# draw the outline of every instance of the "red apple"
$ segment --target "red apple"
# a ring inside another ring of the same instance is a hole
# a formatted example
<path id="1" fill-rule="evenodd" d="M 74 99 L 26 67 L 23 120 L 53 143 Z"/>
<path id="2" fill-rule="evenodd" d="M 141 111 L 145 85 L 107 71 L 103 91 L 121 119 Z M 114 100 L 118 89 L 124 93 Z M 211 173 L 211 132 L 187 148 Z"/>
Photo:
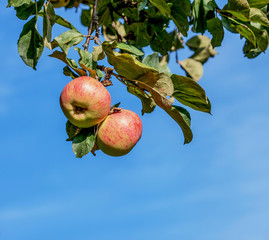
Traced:
<path id="1" fill-rule="evenodd" d="M 142 124 L 141 120 L 137 114 L 129 110 L 121 110 L 121 111 L 113 113 L 107 116 L 107 118 L 103 121 L 99 127 L 97 137 L 97 145 L 102 151 L 108 155 L 113 156 L 122 156 L 130 152 L 132 148 L 136 145 L 142 134 Z"/>
<path id="2" fill-rule="evenodd" d="M 100 82 L 95 79 L 90 77 L 83 76 L 75 79 L 68 83 L 64 88 L 61 94 L 60 99 L 60 104 L 63 112 L 69 121 L 76 126 L 82 128 L 88 128 L 93 126 L 103 121 L 109 113 L 111 104 L 111 97 L 108 91 Z"/>

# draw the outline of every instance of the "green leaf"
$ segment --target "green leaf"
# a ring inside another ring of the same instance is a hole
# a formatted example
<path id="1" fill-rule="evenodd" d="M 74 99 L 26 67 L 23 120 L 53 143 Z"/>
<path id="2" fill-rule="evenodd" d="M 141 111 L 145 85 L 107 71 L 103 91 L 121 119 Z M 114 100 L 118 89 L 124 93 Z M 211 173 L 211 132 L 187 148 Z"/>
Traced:
<path id="1" fill-rule="evenodd" d="M 218 18 L 213 18 L 207 21 L 207 23 L 208 31 L 212 34 L 213 38 L 211 39 L 211 43 L 214 49 L 215 46 L 216 47 L 221 46 L 221 42 L 222 43 L 224 37 L 224 33 L 222 21 Z"/>
<path id="2" fill-rule="evenodd" d="M 81 15 L 81 21 L 82 25 L 86 26 L 87 27 L 89 26 L 91 21 L 92 15 L 92 9 L 83 9 Z"/>
<path id="3" fill-rule="evenodd" d="M 31 0 L 8 0 L 8 4 L 7 7 L 13 6 L 14 7 L 19 7 L 23 5 L 24 4 L 29 5 L 34 2 Z"/>
<path id="4" fill-rule="evenodd" d="M 126 32 L 132 32 L 135 38 L 134 42 L 132 42 L 132 44 L 137 46 L 138 47 L 144 47 L 148 45 L 151 39 L 151 36 L 149 35 L 148 28 L 147 29 L 148 25 L 146 22 L 136 22 L 126 26 Z"/>
<path id="5" fill-rule="evenodd" d="M 160 94 L 166 97 L 167 96 L 171 97 L 174 91 L 174 87 L 173 83 L 171 79 L 167 74 L 163 73 L 156 73 L 154 74 L 150 72 L 149 72 L 144 75 L 140 77 L 137 81 L 138 81 L 138 85 L 139 87 L 141 82 L 142 82 L 146 84 L 150 87 L 157 91 Z M 141 88 L 143 89 L 144 85 L 143 84 Z M 171 102 L 174 99 L 170 99 Z"/>
<path id="6" fill-rule="evenodd" d="M 48 56 L 56 58 L 62 61 L 70 67 L 80 76 L 87 76 L 87 74 L 85 70 L 81 69 L 79 69 L 75 61 L 66 57 L 68 56 L 64 53 L 56 50 L 57 51 L 55 51 L 50 55 Z"/>
<path id="7" fill-rule="evenodd" d="M 74 125 L 68 120 L 66 123 L 66 132 L 68 136 L 68 139 L 65 141 L 73 141 L 74 137 L 79 134 L 82 129 Z"/>
<path id="8" fill-rule="evenodd" d="M 79 64 L 82 68 L 86 70 L 90 73 L 91 77 L 95 78 L 96 76 L 96 71 L 95 71 L 97 64 L 98 63 L 94 61 L 91 53 L 88 51 L 78 48 L 74 48 L 79 54 L 80 55 Z"/>
<path id="9" fill-rule="evenodd" d="M 255 27 L 250 25 L 249 27 L 252 31 L 254 34 L 256 38 L 257 44 L 256 48 L 262 52 L 265 52 L 268 46 L 269 41 L 268 38 L 268 34 L 266 30 L 264 29 L 259 29 Z M 254 48 L 255 48 L 254 44 L 253 47 Z"/>
<path id="10" fill-rule="evenodd" d="M 227 20 L 224 26 L 227 27 L 228 25 L 228 28 L 226 29 L 230 30 L 235 31 L 241 34 L 241 36 L 246 38 L 249 42 L 251 42 L 254 47 L 256 48 L 256 38 L 254 33 L 247 24 L 244 24 L 230 17 L 227 17 L 228 21 Z"/>
<path id="11" fill-rule="evenodd" d="M 239 11 L 249 9 L 250 6 L 249 5 L 248 0 L 228 0 L 228 3 L 227 8 L 232 10 Z"/>
<path id="12" fill-rule="evenodd" d="M 60 35 L 54 39 L 53 44 L 53 49 L 55 46 L 59 46 L 66 55 L 67 55 L 69 48 L 75 45 L 76 45 L 82 41 L 83 41 L 83 35 L 75 29 L 71 29 L 71 30 L 65 32 Z"/>
<path id="13" fill-rule="evenodd" d="M 174 31 L 170 33 L 173 37 L 173 41 L 171 50 L 169 51 L 173 52 L 171 51 L 176 51 L 182 48 L 184 48 L 183 42 L 184 43 L 182 36 L 182 34 L 178 32 L 175 29 Z"/>
<path id="14" fill-rule="evenodd" d="M 155 7 L 159 9 L 159 11 L 163 13 L 164 14 L 170 14 L 171 11 L 169 7 L 165 1 L 166 0 L 149 0 L 151 4 L 155 6 Z"/>
<path id="15" fill-rule="evenodd" d="M 254 33 L 250 27 L 246 24 L 244 24 L 230 17 L 228 17 L 226 18 L 230 21 L 229 22 L 225 22 L 229 24 L 229 27 L 226 29 L 230 30 L 230 28 L 237 32 L 241 34 L 242 37 L 244 37 L 256 48 L 257 43 L 256 42 L 256 37 Z M 223 25 L 226 27 L 227 25 L 228 24 Z"/>
<path id="16" fill-rule="evenodd" d="M 65 19 L 58 15 L 55 16 L 56 19 L 54 20 L 57 24 L 70 29 L 76 29 L 72 24 Z M 39 11 L 38 15 L 42 17 L 44 17 L 44 11 L 40 10 L 42 11 Z"/>
<path id="17" fill-rule="evenodd" d="M 44 0 L 40 0 L 38 1 L 37 2 L 37 9 L 35 3 L 31 1 L 30 3 L 25 3 L 22 5 L 18 7 L 15 7 L 16 13 L 16 15 L 19 19 L 26 20 L 32 15 L 35 15 L 37 10 L 38 13 L 41 9 L 44 3 Z"/>
<path id="18" fill-rule="evenodd" d="M 247 0 L 228 0 L 228 4 L 226 5 L 222 11 L 223 12 L 227 12 L 231 14 L 238 19 L 244 21 L 249 21 L 249 16 L 250 8 L 249 4 Z"/>
<path id="19" fill-rule="evenodd" d="M 163 56 L 160 61 L 159 67 L 158 69 L 160 73 L 164 73 L 168 75 L 169 76 L 173 75 L 172 74 L 168 66 L 168 62 L 169 58 L 168 56 Z"/>
<path id="20" fill-rule="evenodd" d="M 159 69 L 159 53 L 157 52 L 155 52 L 151 54 L 146 56 L 142 61 L 142 63 L 157 70 Z"/>
<path id="21" fill-rule="evenodd" d="M 56 15 L 56 23 L 67 28 L 72 29 L 76 29 L 72 24 L 65 19 L 58 15 Z"/>
<path id="22" fill-rule="evenodd" d="M 157 70 L 161 73 L 166 73 L 169 77 L 171 74 L 170 70 L 167 65 L 168 63 L 166 61 L 166 57 L 161 58 L 163 59 L 162 62 L 159 62 L 159 53 L 155 52 L 151 54 L 146 56 L 142 61 L 142 63 L 148 66 Z"/>
<path id="23" fill-rule="evenodd" d="M 145 113 L 149 113 L 153 112 L 156 106 L 156 104 L 155 102 L 149 93 L 146 93 L 141 89 L 137 87 L 131 85 L 127 87 L 127 91 L 132 94 L 136 96 L 141 100 L 142 104 L 142 116 Z"/>
<path id="24" fill-rule="evenodd" d="M 245 37 L 248 41 L 250 41 L 253 45 L 254 46 L 256 47 L 256 39 L 255 35 L 251 29 L 245 25 L 241 24 L 240 25 L 236 25 L 235 28 L 237 32 L 241 34 L 241 36 Z"/>
<path id="25" fill-rule="evenodd" d="M 121 103 L 119 102 L 111 106 L 111 109 L 116 108 L 118 108 L 119 107 Z"/>
<path id="26" fill-rule="evenodd" d="M 193 137 L 188 121 L 185 121 L 185 119 L 182 115 L 182 113 L 178 111 L 178 109 L 172 106 L 173 98 L 172 100 L 167 98 L 164 94 L 160 92 L 155 88 L 153 88 L 146 83 L 142 81 L 139 81 L 139 86 L 148 91 L 149 91 L 156 104 L 168 113 L 178 124 L 181 128 L 183 132 L 184 136 L 184 143 L 190 143 Z"/>
<path id="27" fill-rule="evenodd" d="M 35 15 L 32 19 L 25 24 L 19 38 L 17 46 L 18 46 L 18 52 L 25 64 L 31 67 L 36 70 L 36 66 L 39 59 L 43 51 L 44 47 L 44 43 L 42 38 L 38 32 L 36 28 L 37 17 Z"/>
<path id="28" fill-rule="evenodd" d="M 126 53 L 121 54 L 114 51 L 113 50 L 113 43 L 111 44 L 107 42 L 104 42 L 102 46 L 107 56 L 108 61 L 115 69 L 117 73 L 126 78 L 130 80 L 135 80 L 149 72 L 156 73 L 158 71 L 154 69 L 145 65 L 132 56 Z"/>
<path id="29" fill-rule="evenodd" d="M 237 33 L 237 31 L 236 31 L 234 26 L 235 26 L 233 22 L 227 17 L 221 16 L 221 20 L 224 27 L 229 31 L 233 33 Z"/>
<path id="30" fill-rule="evenodd" d="M 138 3 L 138 11 L 140 11 L 144 9 L 146 7 L 148 0 L 143 0 L 142 2 Z"/>
<path id="31" fill-rule="evenodd" d="M 96 69 L 96 73 L 98 77 L 99 81 L 104 77 L 102 76 L 104 76 L 102 71 L 98 69 Z"/>
<path id="32" fill-rule="evenodd" d="M 191 50 L 195 51 L 195 52 L 199 50 L 199 49 L 206 48 L 211 44 L 211 40 L 207 36 L 201 35 L 197 35 L 193 37 L 186 42 L 186 44 Z"/>
<path id="33" fill-rule="evenodd" d="M 253 22 L 257 22 L 263 25 L 264 26 L 269 27 L 269 21 L 265 13 L 259 9 L 255 8 L 250 8 L 250 20 Z"/>
<path id="34" fill-rule="evenodd" d="M 192 78 L 193 80 L 198 81 L 202 77 L 203 73 L 203 67 L 202 63 L 191 58 L 189 58 L 179 62 L 181 66 L 185 71 L 187 75 L 188 76 Z"/>
<path id="35" fill-rule="evenodd" d="M 250 6 L 250 7 L 261 8 L 268 4 L 269 4 L 269 0 L 248 0 L 248 2 Z"/>
<path id="36" fill-rule="evenodd" d="M 76 77 L 80 77 L 72 71 L 70 67 L 66 66 L 63 68 L 63 73 L 65 76 L 69 76 L 73 79 L 78 78 Z"/>
<path id="37" fill-rule="evenodd" d="M 117 43 L 117 48 L 118 48 L 125 51 L 135 54 L 137 56 L 143 56 L 144 54 L 143 52 L 134 46 L 129 44 L 121 43 Z"/>
<path id="38" fill-rule="evenodd" d="M 46 2 L 44 6 L 43 26 L 43 35 L 44 43 L 45 47 L 50 48 L 48 49 L 52 50 L 51 39 L 52 41 L 52 27 L 55 23 L 56 19 L 56 15 L 55 14 L 53 5 L 49 2 Z"/>
<path id="39" fill-rule="evenodd" d="M 79 134 L 75 135 L 73 139 L 72 148 L 77 158 L 81 158 L 90 152 L 93 148 L 95 144 L 96 138 L 95 129 L 93 126 L 92 128 L 82 129 Z"/>
<path id="40" fill-rule="evenodd" d="M 193 135 L 190 126 L 189 122 L 190 124 L 189 118 L 187 121 L 187 115 L 185 114 L 181 111 L 179 111 L 179 109 L 174 106 L 173 105 L 170 109 L 164 110 L 178 123 L 182 130 L 184 135 L 184 144 L 190 143 L 192 141 Z"/>
<path id="41" fill-rule="evenodd" d="M 172 104 L 172 109 L 176 109 L 181 115 L 182 117 L 189 126 L 191 126 L 191 118 L 190 114 L 186 109 L 179 106 L 173 105 Z"/>
<path id="42" fill-rule="evenodd" d="M 206 36 L 201 35 L 197 35 L 187 41 L 186 44 L 190 49 L 194 51 L 194 53 L 190 58 L 199 62 L 204 63 L 211 57 L 214 57 L 217 53 L 213 48 L 211 44 L 211 40 Z"/>
<path id="43" fill-rule="evenodd" d="M 189 24 L 188 17 L 190 16 L 191 8 L 191 4 L 189 0 L 179 0 L 181 1 L 175 0 L 171 0 L 173 1 L 169 1 L 172 3 L 171 10 L 171 18 L 177 27 L 180 32 L 185 36 L 187 36 L 187 33 L 189 29 Z"/>
<path id="44" fill-rule="evenodd" d="M 158 52 L 163 56 L 168 54 L 168 53 L 172 48 L 174 37 L 171 33 L 170 35 L 166 30 L 160 30 L 162 31 L 156 30 L 154 35 L 153 36 L 150 41 L 150 45 L 153 51 Z"/>
<path id="45" fill-rule="evenodd" d="M 196 51 L 191 57 L 193 59 L 202 63 L 203 65 L 210 57 L 214 57 L 217 53 L 215 50 L 215 48 L 214 50 L 210 44 L 207 48 L 202 48 Z"/>
<path id="46" fill-rule="evenodd" d="M 199 32 L 204 33 L 207 28 L 207 20 L 215 17 L 215 13 L 214 13 L 216 6 L 216 4 L 214 0 L 194 0 L 193 5 L 193 26 L 192 30 L 195 32 Z"/>
<path id="47" fill-rule="evenodd" d="M 100 60 L 103 60 L 105 58 L 105 54 L 103 50 L 102 46 L 93 46 L 92 59 L 96 62 Z"/>
<path id="48" fill-rule="evenodd" d="M 211 111 L 211 105 L 209 100 L 207 97 L 205 92 L 201 86 L 193 80 L 187 77 L 182 76 L 174 74 L 171 76 L 175 89 L 173 95 L 179 102 L 196 110 L 208 113 L 212 112 Z"/>
<path id="49" fill-rule="evenodd" d="M 255 48 L 247 39 L 243 48 L 243 53 L 244 51 L 245 57 L 246 57 L 250 59 L 257 57 L 261 52 L 262 54 L 262 52 L 259 48 Z"/>

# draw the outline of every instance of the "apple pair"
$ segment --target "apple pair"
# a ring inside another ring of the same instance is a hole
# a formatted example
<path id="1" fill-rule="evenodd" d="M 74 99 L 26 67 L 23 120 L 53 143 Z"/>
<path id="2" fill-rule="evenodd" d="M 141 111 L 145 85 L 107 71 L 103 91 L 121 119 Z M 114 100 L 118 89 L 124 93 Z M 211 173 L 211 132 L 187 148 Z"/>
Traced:
<path id="1" fill-rule="evenodd" d="M 73 80 L 66 85 L 63 90 L 60 97 L 60 104 L 64 114 L 71 123 L 76 126 L 82 128 L 89 128 L 98 124 L 97 143 L 98 147 L 105 153 L 111 156 L 121 156 L 129 153 L 139 140 L 142 134 L 142 124 L 141 120 L 137 114 L 129 110 L 121 110 L 110 114 L 111 99 L 110 94 L 106 88 L 101 83 L 95 79 L 90 77 L 82 76 Z"/>

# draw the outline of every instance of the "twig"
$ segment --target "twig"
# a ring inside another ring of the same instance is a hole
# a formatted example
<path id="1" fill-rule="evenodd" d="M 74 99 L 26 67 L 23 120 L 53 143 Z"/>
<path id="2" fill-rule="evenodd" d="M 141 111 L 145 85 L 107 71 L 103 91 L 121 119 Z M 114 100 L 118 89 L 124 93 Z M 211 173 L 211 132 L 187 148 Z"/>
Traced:
<path id="1" fill-rule="evenodd" d="M 99 38 L 99 29 L 98 25 L 97 8 L 98 0 L 94 0 L 94 3 L 93 12 L 89 28 L 88 33 L 88 38 L 87 36 L 86 41 L 84 45 L 83 44 L 84 50 L 88 51 L 89 43 L 91 39 L 91 33 L 92 35 L 94 24 L 96 29 L 96 34 L 94 39 L 97 44 L 97 42 L 96 38 Z"/>

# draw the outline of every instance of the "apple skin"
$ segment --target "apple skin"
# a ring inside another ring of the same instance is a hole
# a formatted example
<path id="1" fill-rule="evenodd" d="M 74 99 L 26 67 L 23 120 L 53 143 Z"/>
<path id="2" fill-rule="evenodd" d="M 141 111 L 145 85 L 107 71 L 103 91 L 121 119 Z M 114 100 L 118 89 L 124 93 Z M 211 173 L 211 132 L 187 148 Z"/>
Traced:
<path id="1" fill-rule="evenodd" d="M 108 114 L 110 110 L 111 102 L 111 98 L 110 94 L 106 88 L 97 80 L 93 78 L 85 76 L 81 76 L 69 82 L 64 88 L 60 96 L 60 104 L 63 112 L 69 121 L 74 125 L 81 128 L 88 128 L 98 124 L 104 120 Z"/>
<path id="2" fill-rule="evenodd" d="M 107 116 L 107 118 L 103 121 L 99 127 L 97 137 L 97 144 L 100 149 L 106 154 L 112 156 L 121 156 L 125 155 L 131 151 L 141 137 L 142 133 L 142 124 L 141 120 L 137 114 L 129 110 L 123 110 L 113 113 Z"/>
<path id="3" fill-rule="evenodd" d="M 71 1 L 69 0 L 51 0 L 52 5 L 53 3 L 54 8 L 58 8 L 67 6 L 67 4 Z"/>

